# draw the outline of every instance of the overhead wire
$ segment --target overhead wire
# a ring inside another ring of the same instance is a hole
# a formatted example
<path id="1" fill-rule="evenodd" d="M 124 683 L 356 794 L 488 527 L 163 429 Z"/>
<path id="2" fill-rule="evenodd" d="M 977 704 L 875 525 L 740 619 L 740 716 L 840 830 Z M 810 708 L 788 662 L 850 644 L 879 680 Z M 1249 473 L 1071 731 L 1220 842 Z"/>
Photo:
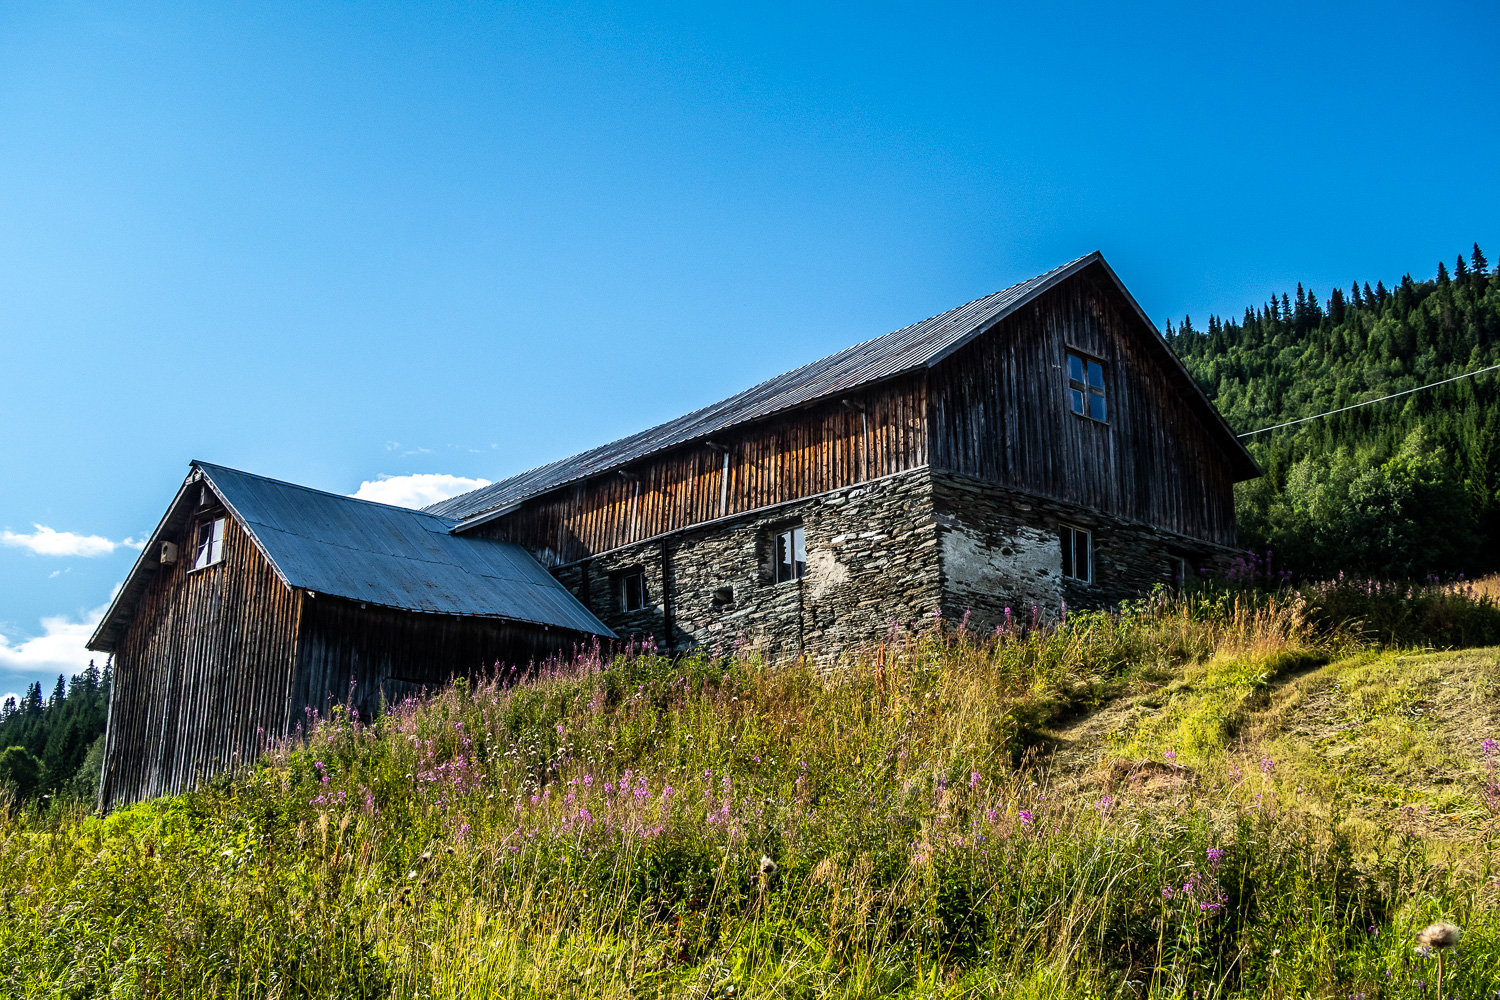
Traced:
<path id="1" fill-rule="evenodd" d="M 1244 438 L 1274 430 L 1288 427 L 1381 402 L 1500 369 L 1500 364 L 1490 366 L 1435 382 L 1332 410 L 1322 413 L 1285 422 L 1237 435 L 1238 438 Z"/>

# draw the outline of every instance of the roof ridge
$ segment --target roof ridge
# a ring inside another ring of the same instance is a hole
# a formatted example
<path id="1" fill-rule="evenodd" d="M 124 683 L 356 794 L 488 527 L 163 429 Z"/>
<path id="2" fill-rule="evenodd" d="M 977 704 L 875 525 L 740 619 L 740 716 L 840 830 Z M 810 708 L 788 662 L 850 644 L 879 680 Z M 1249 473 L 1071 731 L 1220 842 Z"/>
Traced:
<path id="1" fill-rule="evenodd" d="M 389 510 L 425 516 L 454 524 L 456 520 L 447 516 L 433 513 L 423 508 L 409 508 L 320 489 L 223 465 L 194 459 L 189 461 L 193 467 L 216 469 L 278 485 L 326 496 L 337 499 L 376 506 Z"/>
<path id="2" fill-rule="evenodd" d="M 672 425 L 691 426 L 693 420 L 742 398 L 754 399 L 757 393 L 781 380 L 795 381 L 792 377 L 844 357 L 858 357 L 860 351 L 883 339 L 893 338 L 951 315 L 958 314 L 988 300 L 1003 301 L 1005 296 L 1029 285 L 1046 284 L 1053 277 L 1102 257 L 1102 251 L 1095 250 L 1036 275 L 896 329 L 867 339 L 772 376 L 730 395 L 683 414 L 575 453 L 514 473 L 486 486 L 423 507 L 424 512 L 453 508 L 454 502 L 468 497 L 480 502 L 479 506 L 456 515 L 438 514 L 433 516 L 452 517 L 458 524 L 511 503 L 503 499 L 490 505 L 488 497 L 502 496 L 520 482 L 541 477 L 546 470 L 584 462 L 591 456 L 619 449 L 622 444 L 647 437 Z M 581 473 L 525 491 L 519 500 L 588 477 L 590 473 Z M 664 444 L 615 464 L 623 465 L 676 445 Z M 702 434 L 716 433 L 727 428 L 705 430 Z M 700 434 L 691 434 L 684 440 L 691 440 Z M 778 411 L 777 407 L 760 416 Z M 901 374 L 899 370 L 886 375 Z"/>

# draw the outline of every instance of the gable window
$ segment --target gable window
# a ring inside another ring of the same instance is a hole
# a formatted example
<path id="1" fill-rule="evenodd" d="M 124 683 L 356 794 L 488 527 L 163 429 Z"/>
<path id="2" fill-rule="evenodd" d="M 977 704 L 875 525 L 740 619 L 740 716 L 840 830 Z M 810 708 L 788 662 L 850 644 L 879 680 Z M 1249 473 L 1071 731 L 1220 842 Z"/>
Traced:
<path id="1" fill-rule="evenodd" d="M 193 566 L 194 570 L 202 569 L 221 561 L 223 557 L 225 530 L 225 518 L 221 518 L 200 522 L 197 528 L 196 553 Z"/>
<path id="2" fill-rule="evenodd" d="M 1102 363 L 1068 351 L 1067 356 L 1069 406 L 1073 413 L 1102 422 L 1106 421 L 1106 405 Z"/>
<path id="3" fill-rule="evenodd" d="M 799 579 L 806 574 L 806 551 L 804 530 L 800 526 L 777 533 L 775 540 L 775 551 L 774 582 L 779 583 Z"/>
<path id="4" fill-rule="evenodd" d="M 1088 530 L 1068 525 L 1061 525 L 1060 532 L 1063 577 L 1086 583 L 1092 582 L 1092 553 L 1091 534 Z"/>
<path id="5" fill-rule="evenodd" d="M 618 578 L 619 599 L 622 610 L 628 612 L 640 610 L 645 607 L 646 597 L 645 577 L 643 569 L 635 569 L 627 572 Z"/>

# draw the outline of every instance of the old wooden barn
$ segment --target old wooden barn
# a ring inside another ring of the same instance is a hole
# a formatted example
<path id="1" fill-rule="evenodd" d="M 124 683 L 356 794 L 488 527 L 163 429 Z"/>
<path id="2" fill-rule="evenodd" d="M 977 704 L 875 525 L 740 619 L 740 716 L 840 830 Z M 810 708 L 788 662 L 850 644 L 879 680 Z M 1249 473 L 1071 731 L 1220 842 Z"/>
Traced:
<path id="1" fill-rule="evenodd" d="M 371 718 L 382 703 L 500 662 L 525 664 L 611 633 L 527 553 L 510 542 L 474 543 L 450 533 L 456 522 L 434 515 L 330 494 L 197 461 L 89 644 L 115 656 L 100 798 L 103 807 L 183 790 L 197 778 L 253 758 L 267 739 L 287 735 L 309 715 L 341 703 Z"/>
<path id="2" fill-rule="evenodd" d="M 533 554 L 603 621 L 620 634 L 651 635 L 671 649 L 745 639 L 787 651 L 830 651 L 883 634 L 888 624 L 942 616 L 987 629 L 1011 615 L 1055 617 L 1063 607 L 1103 606 L 1216 565 L 1236 554 L 1232 484 L 1259 474 L 1258 467 L 1099 253 L 1091 254 L 1028 281 L 805 366 L 666 424 L 432 506 L 429 511 L 457 519 L 455 535 L 510 540 Z"/>
<path id="3" fill-rule="evenodd" d="M 787 373 L 682 418 L 415 512 L 371 504 L 197 463 L 90 645 L 116 654 L 102 805 L 164 793 L 251 756 L 265 735 L 282 735 L 309 710 L 347 699 L 367 713 L 386 697 L 495 661 L 523 662 L 593 636 L 649 636 L 670 651 L 750 642 L 772 652 L 825 655 L 878 638 L 894 623 L 966 618 L 973 629 L 1114 602 L 1215 567 L 1236 554 L 1232 485 L 1260 471 L 1100 254 L 1094 253 L 1017 285 Z"/>

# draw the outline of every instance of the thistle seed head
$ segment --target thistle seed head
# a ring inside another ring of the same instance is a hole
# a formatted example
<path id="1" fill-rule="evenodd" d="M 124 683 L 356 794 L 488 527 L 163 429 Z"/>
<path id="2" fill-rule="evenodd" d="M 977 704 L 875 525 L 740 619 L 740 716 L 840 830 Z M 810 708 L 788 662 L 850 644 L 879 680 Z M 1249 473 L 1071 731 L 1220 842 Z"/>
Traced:
<path id="1" fill-rule="evenodd" d="M 1457 945 L 1463 933 L 1463 929 L 1454 924 L 1445 922 L 1436 922 L 1422 929 L 1416 936 L 1417 943 L 1426 948 L 1441 949 Z"/>

